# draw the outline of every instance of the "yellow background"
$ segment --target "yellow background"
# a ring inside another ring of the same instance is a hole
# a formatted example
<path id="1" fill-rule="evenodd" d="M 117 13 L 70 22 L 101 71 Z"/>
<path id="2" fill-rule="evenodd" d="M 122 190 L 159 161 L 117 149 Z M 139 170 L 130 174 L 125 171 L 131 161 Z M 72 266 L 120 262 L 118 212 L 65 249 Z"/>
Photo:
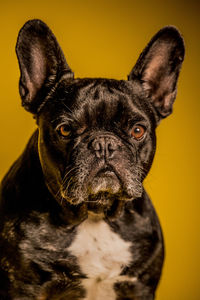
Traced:
<path id="1" fill-rule="evenodd" d="M 162 1 L 94 0 L 78 0 L 72 1 L 62 0 L 46 1 L 30 0 L 24 1 L 0 0 L 0 37 L 1 41 L 0 52 L 0 93 L 0 178 L 22 151 L 35 125 L 31 116 L 21 108 L 18 87 L 19 71 L 14 49 L 18 31 L 26 20 L 33 18 L 40 18 L 48 24 L 55 34 L 66 56 L 68 62 L 77 77 L 108 77 L 120 79 L 125 79 L 145 45 L 156 31 L 165 25 L 172 24 L 178 27 L 184 36 L 186 47 L 186 57 L 180 77 L 178 93 L 173 115 L 162 122 L 157 131 L 158 141 L 157 153 L 151 172 L 145 182 L 146 187 L 158 212 L 164 232 L 166 247 L 166 259 L 162 278 L 157 294 L 157 300 L 200 300 L 200 249 L 199 232 L 200 222 L 199 183 L 200 105 L 200 73 L 199 54 L 200 8 L 199 1 L 171 1 L 167 0 Z"/>

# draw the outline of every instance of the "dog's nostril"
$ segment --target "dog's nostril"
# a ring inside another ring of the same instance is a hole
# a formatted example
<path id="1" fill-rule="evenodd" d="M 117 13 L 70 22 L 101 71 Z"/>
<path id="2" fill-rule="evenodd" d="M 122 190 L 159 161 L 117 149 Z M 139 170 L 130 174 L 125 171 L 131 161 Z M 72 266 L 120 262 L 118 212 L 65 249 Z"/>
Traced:
<path id="1" fill-rule="evenodd" d="M 116 143 L 112 142 L 109 142 L 107 145 L 107 147 L 108 151 L 112 152 L 116 150 L 117 148 L 117 147 Z"/>
<path id="2" fill-rule="evenodd" d="M 92 144 L 93 149 L 96 151 L 101 151 L 102 147 L 101 143 L 97 141 L 94 141 Z"/>
<path id="3" fill-rule="evenodd" d="M 94 140 L 91 145 L 91 149 L 95 152 L 96 157 L 100 158 L 104 156 L 104 146 L 101 141 L 97 140 Z"/>

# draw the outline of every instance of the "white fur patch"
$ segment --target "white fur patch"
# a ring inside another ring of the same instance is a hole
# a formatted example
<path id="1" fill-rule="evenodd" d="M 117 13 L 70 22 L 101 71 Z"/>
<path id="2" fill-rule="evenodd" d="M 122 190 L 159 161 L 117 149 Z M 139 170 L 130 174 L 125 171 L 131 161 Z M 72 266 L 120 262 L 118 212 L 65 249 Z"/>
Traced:
<path id="1" fill-rule="evenodd" d="M 120 276 L 121 270 L 131 262 L 131 254 L 130 249 L 131 243 L 123 240 L 120 236 L 113 232 L 107 223 L 101 219 L 99 220 L 89 219 L 80 224 L 74 241 L 68 249 L 71 253 L 73 255 L 77 257 L 79 265 L 83 273 L 87 275 L 87 279 L 83 279 L 82 283 L 86 290 L 86 298 L 83 300 L 113 300 L 117 298 L 113 289 L 113 284 L 118 281 L 122 281 L 126 280 L 135 281 L 136 277 L 131 279 L 126 276 Z"/>

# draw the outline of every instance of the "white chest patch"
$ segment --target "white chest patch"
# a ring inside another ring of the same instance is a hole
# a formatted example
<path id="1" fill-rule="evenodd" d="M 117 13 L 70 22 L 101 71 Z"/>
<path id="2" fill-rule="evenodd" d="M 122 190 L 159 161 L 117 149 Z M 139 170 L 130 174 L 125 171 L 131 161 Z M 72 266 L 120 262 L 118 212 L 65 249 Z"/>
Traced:
<path id="1" fill-rule="evenodd" d="M 80 224 L 74 241 L 68 249 L 71 253 L 73 255 L 77 257 L 79 265 L 83 273 L 87 275 L 87 279 L 83 279 L 82 283 L 86 290 L 86 296 L 85 300 L 113 300 L 117 298 L 113 289 L 113 284 L 118 281 L 122 281 L 128 278 L 125 276 L 120 276 L 121 270 L 131 262 L 130 242 L 124 241 L 120 236 L 113 232 L 107 223 L 103 220 L 96 221 L 88 219 L 81 224 Z M 136 281 L 133 277 L 131 281 Z"/>

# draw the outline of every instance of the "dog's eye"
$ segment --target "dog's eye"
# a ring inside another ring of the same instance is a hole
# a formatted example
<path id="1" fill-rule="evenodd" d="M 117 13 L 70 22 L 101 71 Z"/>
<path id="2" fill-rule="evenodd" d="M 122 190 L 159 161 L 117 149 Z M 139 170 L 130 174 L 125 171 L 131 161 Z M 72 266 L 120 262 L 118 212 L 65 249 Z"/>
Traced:
<path id="1" fill-rule="evenodd" d="M 146 130 L 144 126 L 140 125 L 134 125 L 131 131 L 131 132 L 132 138 L 133 136 L 136 140 L 140 140 L 144 135 Z"/>
<path id="2" fill-rule="evenodd" d="M 66 125 L 61 125 L 58 129 L 59 134 L 64 137 L 68 137 L 70 135 L 70 131 L 68 126 Z"/>

